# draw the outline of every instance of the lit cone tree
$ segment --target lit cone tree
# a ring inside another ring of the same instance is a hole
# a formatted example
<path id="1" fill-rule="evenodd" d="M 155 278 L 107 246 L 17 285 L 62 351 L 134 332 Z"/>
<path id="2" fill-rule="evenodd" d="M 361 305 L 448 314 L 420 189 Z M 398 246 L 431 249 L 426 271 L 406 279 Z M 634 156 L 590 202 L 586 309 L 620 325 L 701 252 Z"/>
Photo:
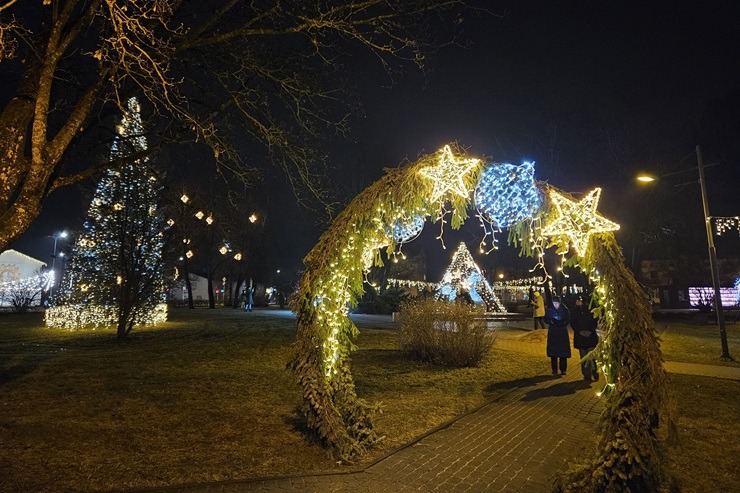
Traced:
<path id="1" fill-rule="evenodd" d="M 46 312 L 46 325 L 73 329 L 88 326 L 117 326 L 117 339 L 124 339 L 135 326 L 153 325 L 166 319 L 166 306 L 164 302 L 164 278 L 161 269 L 163 248 L 162 218 L 157 206 L 157 181 L 146 165 L 146 158 L 120 168 L 107 170 L 97 187 L 84 224 L 84 229 L 74 248 L 56 306 Z M 112 160 L 147 149 L 138 101 L 131 97 L 111 149 Z"/>

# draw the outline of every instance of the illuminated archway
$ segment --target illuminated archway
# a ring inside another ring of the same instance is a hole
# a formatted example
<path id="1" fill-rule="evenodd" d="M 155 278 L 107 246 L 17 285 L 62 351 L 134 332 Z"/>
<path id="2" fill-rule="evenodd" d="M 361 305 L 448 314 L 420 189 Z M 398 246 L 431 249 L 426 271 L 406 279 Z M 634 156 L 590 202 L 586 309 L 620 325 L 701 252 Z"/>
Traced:
<path id="1" fill-rule="evenodd" d="M 397 245 L 418 234 L 420 220 L 430 218 L 440 225 L 440 240 L 446 224 L 456 229 L 466 220 L 472 194 L 486 231 L 483 241 L 501 227 L 509 227 L 513 242 L 521 245 L 523 252 L 537 256 L 543 253 L 546 238 L 563 253 L 573 245 L 576 254 L 568 261 L 588 274 L 595 286 L 596 314 L 601 317 L 605 334 L 595 353 L 607 381 L 604 391 L 606 408 L 602 417 L 599 454 L 572 481 L 614 483 L 649 479 L 655 465 L 654 422 L 663 401 L 665 374 L 648 304 L 638 284 L 626 268 L 612 232 L 619 226 L 596 213 L 600 192 L 598 188 L 578 200 L 551 186 L 534 181 L 534 165 L 489 165 L 447 145 L 443 149 L 406 166 L 388 170 L 386 175 L 357 196 L 332 224 L 304 260 L 306 269 L 291 307 L 297 314 L 297 337 L 289 366 L 302 392 L 303 408 L 310 429 L 317 433 L 339 458 L 348 460 L 374 443 L 376 435 L 372 425 L 372 406 L 357 397 L 348 363 L 357 329 L 348 317 L 349 309 L 363 293 L 364 275 L 372 265 L 380 265 L 380 248 L 387 248 L 391 254 Z"/>

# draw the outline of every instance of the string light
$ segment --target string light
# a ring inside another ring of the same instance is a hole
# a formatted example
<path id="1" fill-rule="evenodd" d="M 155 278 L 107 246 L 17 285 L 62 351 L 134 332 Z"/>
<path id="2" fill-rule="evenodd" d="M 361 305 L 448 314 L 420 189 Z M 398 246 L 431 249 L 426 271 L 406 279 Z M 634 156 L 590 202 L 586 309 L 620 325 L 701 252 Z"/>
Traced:
<path id="1" fill-rule="evenodd" d="M 195 213 L 195 217 L 199 219 L 200 220 L 204 217 L 204 213 L 201 211 L 199 211 Z"/>
<path id="2" fill-rule="evenodd" d="M 242 254 L 240 253 L 238 253 L 234 255 L 234 259 L 238 261 L 240 261 L 242 258 Z"/>
<path id="3" fill-rule="evenodd" d="M 441 150 L 437 152 L 438 162 L 434 165 L 425 167 L 420 169 L 419 173 L 426 178 L 432 180 L 433 185 L 433 189 L 430 196 L 430 201 L 434 202 L 440 200 L 449 193 L 454 193 L 466 199 L 469 195 L 469 191 L 467 186 L 464 181 L 464 176 L 477 167 L 481 160 L 474 158 L 461 158 L 454 155 L 449 145 L 445 145 Z"/>
<path id="4" fill-rule="evenodd" d="M 420 234 L 424 227 L 425 219 L 423 216 L 418 216 L 409 222 L 405 222 L 399 219 L 393 225 L 387 234 L 395 243 L 400 244 L 414 240 Z"/>
<path id="5" fill-rule="evenodd" d="M 190 199 L 189 198 L 186 194 L 183 194 L 180 198 L 181 201 L 186 204 L 188 203 Z"/>
<path id="6" fill-rule="evenodd" d="M 545 224 L 541 231 L 544 236 L 555 238 L 555 242 L 560 246 L 560 252 L 565 254 L 568 250 L 568 241 L 572 242 L 575 252 L 579 255 L 585 255 L 591 234 L 618 230 L 620 226 L 600 215 L 596 212 L 602 188 L 595 188 L 579 201 L 572 200 L 553 188 L 549 188 L 549 195 L 551 202 L 555 205 L 557 216 Z"/>
<path id="7" fill-rule="evenodd" d="M 130 307 L 130 317 L 122 321 L 129 326 L 139 326 L 153 324 L 166 320 L 164 277 L 160 270 L 163 248 L 162 219 L 157 208 L 156 182 L 146 170 L 144 158 L 126 166 L 106 171 L 99 182 L 88 210 L 83 232 L 74 248 L 55 305 L 45 311 L 45 323 L 50 326 L 72 329 L 88 326 L 97 327 L 115 325 L 120 322 L 120 300 L 127 289 L 135 290 L 141 302 Z M 121 124 L 117 126 L 118 133 L 111 146 L 111 159 L 117 159 L 148 148 L 137 99 L 130 98 Z M 180 199 L 185 203 L 190 199 L 184 194 Z"/>
<path id="8" fill-rule="evenodd" d="M 496 248 L 495 232 L 500 232 L 501 228 L 506 228 L 532 217 L 542 204 L 542 198 L 534 178 L 534 162 L 525 162 L 519 166 L 506 163 L 490 165 L 484 169 L 474 192 L 474 200 L 485 234 L 481 246 L 481 252 L 485 253 L 485 238 L 490 235 L 493 239 L 492 244 Z"/>
<path id="9" fill-rule="evenodd" d="M 49 291 L 54 282 L 55 273 L 50 270 L 39 274 L 22 279 L 8 280 L 0 283 L 0 303 L 4 300 L 14 302 L 19 296 L 26 297 L 30 297 L 30 302 L 35 303 L 38 296 L 43 292 Z"/>
<path id="10" fill-rule="evenodd" d="M 715 226 L 716 234 L 719 236 L 728 231 L 735 229 L 740 236 L 740 217 L 737 216 L 733 217 L 715 217 L 711 218 L 715 220 Z"/>
<path id="11" fill-rule="evenodd" d="M 486 308 L 488 312 L 506 313 L 505 307 L 495 294 L 487 280 L 483 277 L 479 267 L 475 262 L 465 244 L 461 242 L 439 284 L 439 292 L 436 298 L 444 296 L 451 301 L 455 299 L 457 290 L 462 290 L 470 293 L 471 299 L 478 302 L 482 301 L 486 304 Z"/>

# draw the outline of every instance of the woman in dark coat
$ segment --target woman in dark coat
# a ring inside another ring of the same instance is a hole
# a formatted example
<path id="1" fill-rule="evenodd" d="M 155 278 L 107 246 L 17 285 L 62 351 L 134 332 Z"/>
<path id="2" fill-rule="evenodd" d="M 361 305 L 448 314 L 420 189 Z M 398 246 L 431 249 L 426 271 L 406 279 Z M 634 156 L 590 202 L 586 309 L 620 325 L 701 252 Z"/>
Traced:
<path id="1" fill-rule="evenodd" d="M 545 315 L 545 321 L 548 325 L 547 344 L 547 356 L 551 358 L 552 375 L 558 375 L 558 368 L 561 375 L 565 375 L 567 368 L 567 359 L 571 356 L 570 341 L 568 333 L 568 325 L 570 321 L 570 315 L 566 306 L 562 303 L 558 297 L 553 297 L 551 305 L 547 309 Z"/>
<path id="2" fill-rule="evenodd" d="M 595 348 L 598 342 L 597 327 L 597 321 L 593 316 L 590 310 L 584 303 L 583 297 L 579 296 L 576 301 L 576 305 L 573 311 L 571 319 L 571 324 L 574 334 L 573 346 L 579 350 L 581 361 L 581 367 L 584 380 L 591 380 L 598 381 L 598 374 L 595 359 L 584 360 L 583 358 Z"/>

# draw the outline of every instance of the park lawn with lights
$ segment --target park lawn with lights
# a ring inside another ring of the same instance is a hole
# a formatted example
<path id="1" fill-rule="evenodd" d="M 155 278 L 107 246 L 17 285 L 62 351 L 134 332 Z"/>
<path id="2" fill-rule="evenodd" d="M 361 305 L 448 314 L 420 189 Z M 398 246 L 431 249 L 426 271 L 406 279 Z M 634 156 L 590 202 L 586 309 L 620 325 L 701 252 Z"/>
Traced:
<path id="1" fill-rule="evenodd" d="M 719 330 L 717 325 L 696 322 L 680 321 L 656 320 L 656 329 L 660 332 L 662 353 L 665 360 L 670 361 L 715 365 L 740 367 L 740 326 L 735 322 L 729 322 L 725 325 L 730 355 L 736 360 L 723 360 L 718 357 L 722 354 Z"/>
<path id="2" fill-rule="evenodd" d="M 299 394 L 286 365 L 295 336 L 295 320 L 225 309 L 172 309 L 170 322 L 153 329 L 133 332 L 129 341 L 117 343 L 115 329 L 73 332 L 44 328 L 41 314 L 0 316 L 1 389 L 0 405 L 0 491 L 102 490 L 229 480 L 339 469 L 324 448 L 308 440 L 302 415 L 298 412 Z M 504 382 L 541 374 L 546 365 L 543 357 L 495 349 L 479 369 L 445 369 L 407 359 L 398 350 L 398 331 L 364 329 L 357 338 L 360 349 L 352 355 L 360 397 L 382 405 L 383 413 L 376 416 L 376 428 L 385 439 L 359 460 L 366 462 L 507 390 Z"/>

